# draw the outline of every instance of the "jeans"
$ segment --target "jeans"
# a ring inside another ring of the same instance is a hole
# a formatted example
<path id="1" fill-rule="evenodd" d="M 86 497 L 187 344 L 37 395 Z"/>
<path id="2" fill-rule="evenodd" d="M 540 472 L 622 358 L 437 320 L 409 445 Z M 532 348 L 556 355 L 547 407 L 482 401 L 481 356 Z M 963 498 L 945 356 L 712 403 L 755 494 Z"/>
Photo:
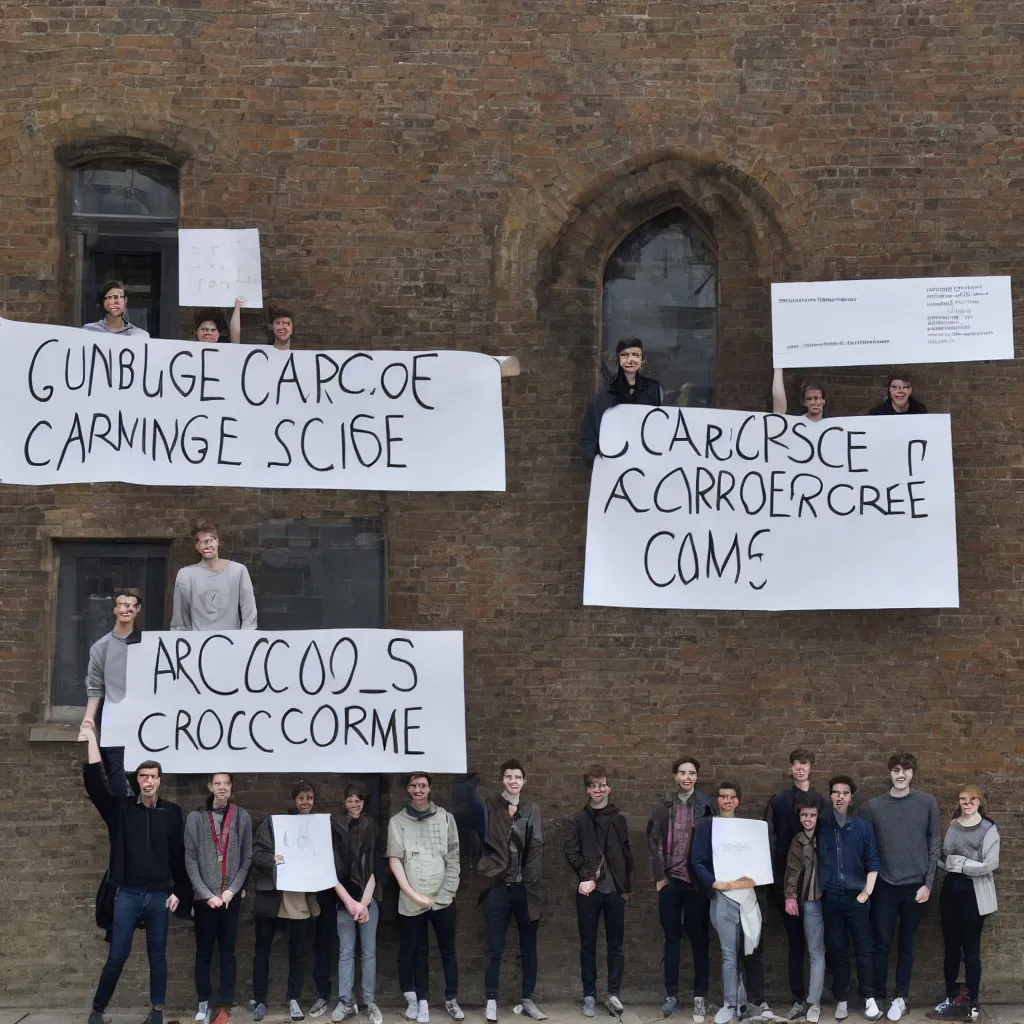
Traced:
<path id="1" fill-rule="evenodd" d="M 497 999 L 499 994 L 500 968 L 509 924 L 514 915 L 518 928 L 522 981 L 522 999 L 531 999 L 535 990 L 538 966 L 537 953 L 537 932 L 540 920 L 530 921 L 528 914 L 527 895 L 522 883 L 505 884 L 499 882 L 492 886 L 487 896 L 486 905 L 487 951 L 485 965 L 485 999 Z"/>
<path id="2" fill-rule="evenodd" d="M 947 997 L 952 998 L 958 994 L 957 982 L 961 957 L 964 963 L 967 988 L 972 1005 L 978 1004 L 982 967 L 980 953 L 982 932 L 985 919 L 979 913 L 972 878 L 958 873 L 946 874 L 940 896 L 940 916 L 944 947 L 944 977 Z"/>
<path id="3" fill-rule="evenodd" d="M 355 955 L 357 935 L 361 949 L 361 984 L 364 1005 L 375 1001 L 376 967 L 376 936 L 379 914 L 377 902 L 371 899 L 368 909 L 369 917 L 367 923 L 358 925 L 344 906 L 339 906 L 337 914 L 337 931 L 339 942 L 338 975 L 338 985 L 339 1001 L 352 1005 L 355 976 Z"/>
<path id="4" fill-rule="evenodd" d="M 874 979 L 877 997 L 884 999 L 886 994 L 889 955 L 898 918 L 899 924 L 895 995 L 907 998 L 913 966 L 915 937 L 921 915 L 922 905 L 916 902 L 915 897 L 922 883 L 912 883 L 901 885 L 892 885 L 879 878 L 871 898 L 871 922 L 874 945 Z"/>
<path id="5" fill-rule="evenodd" d="M 307 941 L 311 928 L 311 919 L 298 920 L 269 917 L 254 917 L 255 939 L 253 962 L 253 992 L 256 1003 L 267 1004 L 269 981 L 269 963 L 272 944 L 275 933 L 279 930 L 286 930 L 288 935 L 289 966 L 286 998 L 299 1000 L 302 992 Z"/>
<path id="6" fill-rule="evenodd" d="M 707 997 L 708 992 L 710 968 L 709 950 L 710 946 L 709 919 L 710 910 L 708 897 L 699 887 L 671 877 L 658 894 L 659 916 L 664 935 L 664 970 L 665 990 L 667 995 L 678 996 L 682 936 L 685 932 L 690 942 L 694 969 L 693 996 Z"/>
<path id="7" fill-rule="evenodd" d="M 336 961 L 334 955 L 334 945 L 337 931 L 338 900 L 333 889 L 316 894 L 321 914 L 315 919 L 313 943 L 314 960 L 313 977 L 317 995 L 327 1001 L 331 999 L 331 986 L 333 965 Z"/>
<path id="8" fill-rule="evenodd" d="M 837 1001 L 848 1001 L 850 985 L 849 939 L 852 935 L 857 963 L 858 986 L 863 1000 L 876 996 L 874 973 L 869 905 L 856 902 L 860 890 L 830 890 L 823 894 L 822 904 L 826 949 L 833 970 L 833 992 Z"/>
<path id="9" fill-rule="evenodd" d="M 825 966 L 825 937 L 823 911 L 821 901 L 808 901 L 801 903 L 800 907 L 805 938 L 810 960 L 810 980 L 807 992 L 807 1003 L 820 1006 L 824 982 Z M 798 922 L 801 918 L 792 918 Z"/>
<path id="10" fill-rule="evenodd" d="M 741 999 L 744 980 L 747 998 L 755 1007 L 764 1000 L 764 976 L 763 949 L 761 940 L 751 954 L 744 953 L 744 938 L 738 904 L 721 893 L 716 892 L 711 901 L 711 919 L 719 938 L 722 960 L 723 992 L 723 1004 L 736 1008 L 748 1000 Z"/>
<path id="11" fill-rule="evenodd" d="M 433 926 L 445 979 L 445 1000 L 456 999 L 458 992 L 458 965 L 455 947 L 456 925 L 456 911 L 453 903 L 446 907 L 429 911 L 413 916 L 399 915 L 399 925 L 398 976 L 402 993 L 415 991 L 418 1000 L 427 1000 L 429 991 L 428 923 Z"/>
<path id="12" fill-rule="evenodd" d="M 128 782 L 124 766 L 124 747 L 102 747 L 100 753 L 110 792 L 117 797 L 134 795 Z"/>
<path id="13" fill-rule="evenodd" d="M 619 995 L 624 967 L 623 947 L 626 901 L 618 892 L 604 893 L 596 890 L 588 895 L 576 894 L 576 904 L 580 941 L 580 956 L 581 976 L 584 996 L 596 996 L 597 972 L 596 958 L 599 921 L 603 912 L 607 950 L 607 992 L 611 995 Z"/>
<path id="14" fill-rule="evenodd" d="M 236 984 L 236 938 L 241 899 L 237 894 L 226 908 L 211 909 L 204 901 L 196 901 L 193 906 L 195 939 L 196 943 L 195 966 L 195 982 L 198 1002 L 208 1002 L 211 998 L 211 972 L 214 944 L 219 944 L 220 962 L 219 991 L 215 1006 L 229 1008 L 234 1004 Z"/>
<path id="15" fill-rule="evenodd" d="M 787 939 L 788 951 L 788 978 L 792 996 L 794 1002 L 803 1002 L 807 996 L 804 980 L 804 960 L 806 947 L 805 936 L 805 923 L 800 916 L 795 916 L 785 913 L 784 899 L 780 907 L 782 920 Z M 820 990 L 819 998 L 811 1004 L 820 1003 Z"/>
<path id="16" fill-rule="evenodd" d="M 110 949 L 93 1000 L 93 1010 L 103 1012 L 113 995 L 121 973 L 131 951 L 135 928 L 140 919 L 144 922 L 146 931 L 147 953 L 150 971 L 150 1003 L 155 1006 L 163 1006 L 166 997 L 167 979 L 167 965 L 166 950 L 168 927 L 167 893 L 149 889 L 119 887 L 115 896 Z"/>

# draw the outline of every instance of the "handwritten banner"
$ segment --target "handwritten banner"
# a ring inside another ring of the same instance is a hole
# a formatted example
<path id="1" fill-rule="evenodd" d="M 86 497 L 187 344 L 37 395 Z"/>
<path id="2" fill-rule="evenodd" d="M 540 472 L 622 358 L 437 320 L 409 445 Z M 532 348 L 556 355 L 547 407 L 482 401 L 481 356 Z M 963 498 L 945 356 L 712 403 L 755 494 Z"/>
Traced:
<path id="1" fill-rule="evenodd" d="M 271 347 L 142 339 L 0 320 L 0 431 L 6 443 L 0 448 L 0 483 L 38 484 L 121 481 L 139 484 L 424 491 L 501 491 L 506 487 L 499 362 L 487 355 L 458 351 L 279 351 Z"/>
<path id="2" fill-rule="evenodd" d="M 466 772 L 466 751 L 462 632 L 402 632 L 391 630 L 333 630 L 190 632 L 143 632 L 141 643 L 128 647 L 126 698 L 106 710 L 101 741 L 107 746 L 123 746 L 129 768 L 152 757 L 171 773 L 254 772 L 403 772 L 415 768 L 442 773 Z"/>
<path id="3" fill-rule="evenodd" d="M 178 233 L 179 269 L 179 304 L 183 306 L 233 306 L 236 297 L 243 296 L 251 309 L 263 306 L 259 231 L 252 229 L 180 229 Z"/>
<path id="4" fill-rule="evenodd" d="M 745 877 L 751 878 L 757 886 L 770 884 L 774 881 L 771 858 L 767 822 L 761 820 L 715 817 L 712 823 L 712 853 L 715 878 L 719 881 L 733 881 Z"/>
<path id="5" fill-rule="evenodd" d="M 271 816 L 275 842 L 276 886 L 280 891 L 297 892 L 317 892 L 332 888 L 338 883 L 334 854 L 330 814 L 289 814 Z"/>
<path id="6" fill-rule="evenodd" d="M 949 362 L 1014 358 L 1011 282 L 1010 277 L 954 277 L 788 283 L 771 284 L 773 355 L 776 368 Z"/>
<path id="7" fill-rule="evenodd" d="M 589 504 L 584 604 L 622 607 L 774 610 L 797 609 L 953 607 L 959 606 L 950 420 L 946 415 L 834 418 L 815 423 L 802 418 L 719 410 L 619 406 L 604 415 L 600 438 L 601 455 L 594 464 Z"/>

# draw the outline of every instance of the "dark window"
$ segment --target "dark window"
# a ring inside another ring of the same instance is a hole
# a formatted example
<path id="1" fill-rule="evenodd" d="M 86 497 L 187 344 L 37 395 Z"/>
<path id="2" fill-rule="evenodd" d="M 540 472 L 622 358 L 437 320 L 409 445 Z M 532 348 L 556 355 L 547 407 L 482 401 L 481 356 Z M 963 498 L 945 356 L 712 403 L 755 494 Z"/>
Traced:
<path id="1" fill-rule="evenodd" d="M 644 342 L 645 366 L 641 373 L 659 380 L 664 389 L 666 404 L 690 406 L 714 405 L 717 343 L 718 299 L 718 263 L 708 236 L 681 210 L 672 210 L 653 219 L 632 232 L 609 259 L 604 272 L 602 316 L 602 373 L 610 380 L 617 370 L 615 347 L 620 338 L 638 337 Z"/>
<path id="2" fill-rule="evenodd" d="M 89 649 L 94 642 L 113 628 L 113 594 L 116 588 L 137 587 L 143 596 L 140 623 L 143 629 L 159 630 L 164 628 L 166 571 L 169 543 L 75 541 L 58 543 L 59 567 L 56 638 L 53 668 L 52 703 L 56 706 L 84 706 L 86 702 L 85 678 L 88 666 Z"/>

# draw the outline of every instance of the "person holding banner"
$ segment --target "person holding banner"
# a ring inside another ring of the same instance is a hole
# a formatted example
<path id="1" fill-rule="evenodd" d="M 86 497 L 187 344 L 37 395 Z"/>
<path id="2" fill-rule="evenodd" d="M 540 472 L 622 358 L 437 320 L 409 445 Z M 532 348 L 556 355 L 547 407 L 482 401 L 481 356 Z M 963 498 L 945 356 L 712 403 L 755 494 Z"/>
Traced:
<path id="1" fill-rule="evenodd" d="M 928 414 L 928 409 L 924 404 L 912 397 L 913 386 L 909 374 L 902 370 L 890 374 L 888 381 L 888 395 L 885 401 L 869 410 L 869 415 L 920 414 Z"/>
<path id="2" fill-rule="evenodd" d="M 195 547 L 201 558 L 200 562 L 180 569 L 175 579 L 171 630 L 219 631 L 257 628 L 257 612 L 252 583 L 246 567 L 241 563 L 221 558 L 218 527 L 212 521 L 197 523 L 192 535 Z"/>
<path id="3" fill-rule="evenodd" d="M 814 422 L 820 421 L 823 417 L 825 405 L 825 390 L 823 386 L 812 380 L 804 380 L 799 387 L 800 403 L 804 410 L 803 417 Z M 772 389 L 773 413 L 784 415 L 788 413 L 788 400 L 786 394 L 782 369 L 776 368 L 773 375 Z"/>
<path id="4" fill-rule="evenodd" d="M 391 870 L 399 886 L 399 925 L 398 976 L 407 1004 L 404 1017 L 422 1024 L 429 1023 L 428 923 L 433 926 L 445 978 L 445 1007 L 452 1020 L 462 1021 L 465 1016 L 458 1002 L 458 965 L 455 946 L 456 932 L 456 911 L 454 901 L 460 882 L 460 848 L 457 824 L 453 815 L 430 800 L 431 776 L 425 772 L 412 772 L 404 780 L 410 803 L 389 821 L 386 853 Z"/>
<path id="5" fill-rule="evenodd" d="M 111 280 L 105 283 L 100 289 L 97 296 L 97 304 L 104 310 L 105 316 L 99 320 L 81 325 L 83 330 L 146 338 L 150 336 L 148 332 L 130 323 L 127 313 L 127 301 L 124 286 L 120 281 Z"/>
<path id="6" fill-rule="evenodd" d="M 231 801 L 233 784 L 231 773 L 221 772 L 210 775 L 207 785 L 209 794 L 204 806 L 191 812 L 185 822 L 185 861 L 193 892 L 193 918 L 196 944 L 195 977 L 197 996 L 196 1022 L 210 1021 L 211 973 L 214 943 L 218 944 L 220 955 L 219 989 L 212 1024 L 228 1024 L 235 997 L 237 926 L 241 902 L 241 892 L 248 874 L 252 855 L 252 821 L 247 811 Z"/>
<path id="7" fill-rule="evenodd" d="M 240 317 L 241 307 L 246 303 L 243 297 L 237 297 L 235 302 L 230 321 L 225 320 L 223 313 L 218 309 L 210 307 L 199 310 L 194 317 L 195 340 L 202 343 L 218 343 L 226 337 L 232 343 L 240 343 Z"/>

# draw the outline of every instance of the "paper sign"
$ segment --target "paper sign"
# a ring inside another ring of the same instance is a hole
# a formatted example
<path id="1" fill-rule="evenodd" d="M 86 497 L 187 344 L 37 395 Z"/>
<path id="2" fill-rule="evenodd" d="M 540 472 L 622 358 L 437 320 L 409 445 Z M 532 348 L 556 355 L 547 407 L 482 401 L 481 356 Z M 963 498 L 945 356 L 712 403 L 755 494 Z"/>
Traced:
<path id="1" fill-rule="evenodd" d="M 179 306 L 212 306 L 232 307 L 238 296 L 244 297 L 248 308 L 259 308 L 263 306 L 259 229 L 178 229 L 179 272 Z"/>
<path id="2" fill-rule="evenodd" d="M 619 607 L 776 610 L 797 609 L 957 607 L 959 602 L 950 420 L 947 415 L 865 416 L 814 421 L 781 415 L 692 408 L 619 406 L 605 413 L 601 426 L 599 455 L 593 469 L 588 515 L 584 603 Z"/>
<path id="3" fill-rule="evenodd" d="M 277 863 L 276 872 L 276 885 L 279 891 L 298 892 L 318 892 L 333 888 L 338 882 L 333 851 L 330 814 L 288 814 L 272 816 Z"/>
<path id="4" fill-rule="evenodd" d="M 900 365 L 1014 358 L 1011 279 L 1006 276 L 896 279 L 791 283 L 772 283 L 771 292 L 774 366 L 778 368 L 865 365 Z"/>
<path id="5" fill-rule="evenodd" d="M 771 884 L 774 880 L 771 859 L 767 822 L 760 820 L 714 817 L 712 824 L 712 848 L 714 871 L 716 881 L 733 881 L 742 877 L 749 877 L 758 885 Z"/>

